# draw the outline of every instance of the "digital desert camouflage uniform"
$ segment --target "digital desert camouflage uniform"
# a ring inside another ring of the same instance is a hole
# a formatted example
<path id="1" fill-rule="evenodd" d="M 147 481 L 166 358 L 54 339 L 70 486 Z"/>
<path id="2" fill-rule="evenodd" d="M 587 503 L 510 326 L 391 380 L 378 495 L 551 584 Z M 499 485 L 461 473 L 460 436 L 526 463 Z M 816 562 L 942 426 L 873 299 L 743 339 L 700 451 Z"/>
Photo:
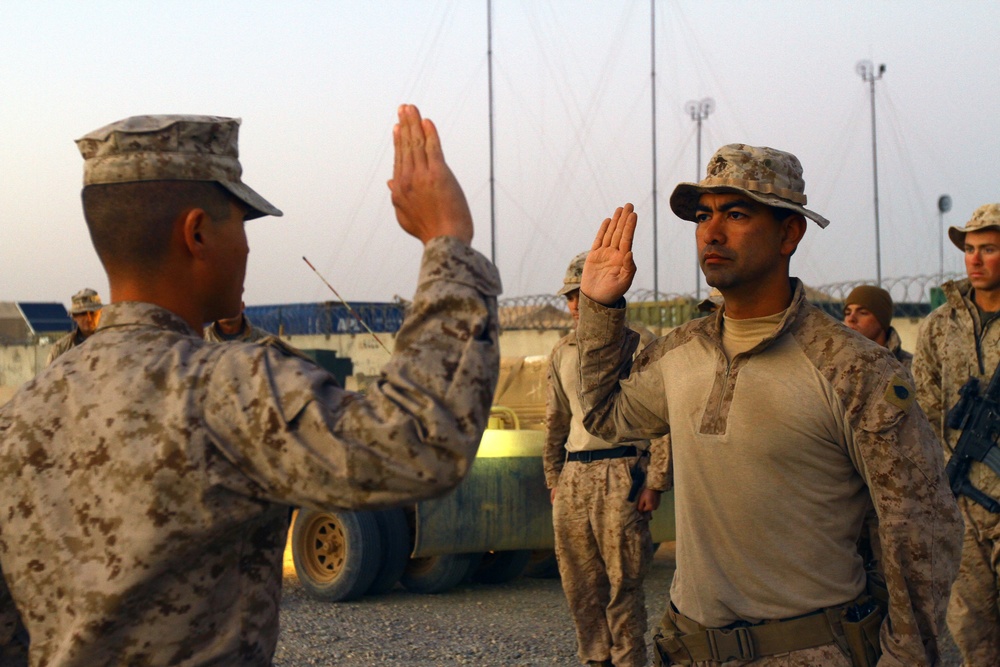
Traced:
<path id="1" fill-rule="evenodd" d="M 951 456 L 962 432 L 946 427 L 947 412 L 959 401 L 958 391 L 970 377 L 977 377 L 985 388 L 1000 360 L 1000 322 L 995 317 L 984 326 L 972 297 L 972 287 L 967 279 L 945 283 L 942 287 L 947 300 L 921 323 L 913 366 L 919 401 L 944 447 L 946 459 Z M 1000 517 L 962 495 L 958 500 L 965 522 L 965 533 L 961 567 L 953 587 L 948 612 L 948 626 L 967 663 L 971 665 L 1000 665 L 1000 612 L 998 608 L 998 564 L 1000 560 Z M 974 486 L 994 498 L 1000 498 L 1000 479 L 984 463 L 974 462 L 968 476 Z"/>
<path id="2" fill-rule="evenodd" d="M 648 661 L 645 640 L 647 624 L 643 583 L 654 554 L 647 513 L 636 511 L 637 498 L 628 499 L 636 457 L 625 457 L 584 462 L 566 460 L 569 451 L 606 450 L 616 447 L 585 432 L 578 395 L 579 365 L 575 331 L 558 341 L 550 357 L 546 417 L 546 438 L 543 460 L 547 488 L 557 489 L 553 509 L 557 556 L 563 589 L 576 627 L 578 654 L 583 663 L 610 660 L 616 666 L 646 665 Z M 640 464 L 647 475 L 645 487 L 661 492 L 670 489 L 669 462 L 669 437 L 652 442 L 644 440 L 622 444 L 649 451 L 649 458 L 642 456 Z"/>
<path id="3" fill-rule="evenodd" d="M 902 342 L 898 333 L 893 327 L 889 327 L 887 334 L 887 338 L 885 346 L 893 355 L 906 369 L 911 370 L 913 361 L 913 354 L 903 349 L 902 348 Z"/>
<path id="4" fill-rule="evenodd" d="M 254 325 L 246 314 L 243 312 L 243 326 L 239 334 L 233 337 L 228 337 L 219 329 L 218 325 L 215 321 L 205 328 L 204 335 L 205 340 L 212 342 L 229 342 L 233 341 L 250 342 L 257 342 L 274 335 L 269 332 Z"/>
<path id="5" fill-rule="evenodd" d="M 498 270 L 484 257 L 456 237 L 426 238 L 415 299 L 398 333 L 394 353 L 365 396 L 341 390 L 328 372 L 275 346 L 243 343 L 212 344 L 178 315 L 150 303 L 124 302 L 107 305 L 98 330 L 85 345 L 72 349 L 23 386 L 0 410 L 0 638 L 0 656 L 18 644 L 17 611 L 29 633 L 33 667 L 93 667 L 101 665 L 270 665 L 274 650 L 289 506 L 320 508 L 377 508 L 437 496 L 455 487 L 470 467 L 487 420 L 498 374 Z M 146 178 L 216 182 L 244 204 L 245 219 L 282 213 L 241 181 L 237 145 L 238 119 L 209 116 L 141 116 L 120 121 L 89 134 L 78 142 L 85 159 L 84 185 L 138 182 Z M 411 137 L 425 126 L 414 106 L 401 106 L 394 177 L 408 184 L 427 173 L 402 162 L 432 143 Z M 439 154 L 426 151 L 428 162 L 441 169 L 410 198 L 393 189 L 397 209 L 427 213 L 426 198 L 461 192 Z M 215 273 L 242 266 L 230 256 L 216 256 Z"/>
<path id="6" fill-rule="evenodd" d="M 67 666 L 108 664 L 161 665 L 212 664 L 269 665 L 275 645 L 288 505 L 320 508 L 375 507 L 442 494 L 460 480 L 471 463 L 487 419 L 498 368 L 496 296 L 500 280 L 488 260 L 458 241 L 443 236 L 427 244 L 414 306 L 399 333 L 395 354 L 365 398 L 337 388 L 330 375 L 308 362 L 257 344 L 211 345 L 175 315 L 149 304 L 121 303 L 106 305 L 100 328 L 87 344 L 67 354 L 25 386 L 0 412 L 0 563 L 30 633 L 33 664 Z"/>
<path id="7" fill-rule="evenodd" d="M 865 574 L 854 545 L 872 501 L 881 520 L 879 529 L 891 620 L 881 624 L 882 666 L 935 665 L 948 592 L 958 564 L 961 527 L 957 507 L 944 476 L 942 455 L 926 419 L 914 401 L 910 380 L 887 350 L 845 329 L 806 301 L 801 283 L 795 280 L 794 297 L 776 331 L 754 348 L 728 362 L 722 350 L 722 312 L 684 325 L 643 350 L 632 366 L 631 374 L 619 383 L 619 374 L 634 348 L 623 325 L 624 309 L 608 308 L 582 297 L 578 338 L 582 368 L 581 398 L 588 429 L 609 441 L 671 434 L 677 533 L 677 565 L 667 614 L 682 632 L 703 643 L 718 634 L 704 629 L 790 618 L 849 603 L 865 590 Z M 725 665 L 786 666 L 851 665 L 831 624 L 835 642 L 749 660 L 731 659 Z M 802 428 L 822 435 L 823 440 L 803 439 Z M 693 664 L 718 665 L 710 659 L 698 658 Z"/>

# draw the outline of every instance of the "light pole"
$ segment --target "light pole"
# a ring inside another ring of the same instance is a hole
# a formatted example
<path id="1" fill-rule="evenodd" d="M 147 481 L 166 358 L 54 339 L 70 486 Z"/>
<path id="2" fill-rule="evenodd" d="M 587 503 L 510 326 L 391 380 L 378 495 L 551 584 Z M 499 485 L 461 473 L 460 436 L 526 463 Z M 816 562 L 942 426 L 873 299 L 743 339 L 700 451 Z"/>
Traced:
<path id="1" fill-rule="evenodd" d="M 695 181 L 697 184 L 701 179 L 701 144 L 702 124 L 714 110 L 715 103 L 713 99 L 706 97 L 699 101 L 692 100 L 687 102 L 684 107 L 685 111 L 697 125 L 696 163 L 697 167 Z M 701 278 L 700 269 L 696 256 L 696 299 L 700 301 L 700 296 Z"/>
<path id="2" fill-rule="evenodd" d="M 945 234 L 944 229 L 943 214 L 951 210 L 952 206 L 952 201 L 950 195 L 943 195 L 939 197 L 937 204 L 939 215 L 939 280 L 943 280 L 944 270 L 943 251 Z"/>
<path id="3" fill-rule="evenodd" d="M 881 79 L 886 69 L 886 64 L 880 64 L 877 71 L 872 61 L 862 60 L 857 63 L 856 71 L 870 87 L 872 143 L 873 171 L 874 197 L 875 227 L 877 285 L 881 287 L 881 267 L 880 244 L 879 217 L 878 186 L 876 127 L 875 102 L 875 81 Z"/>

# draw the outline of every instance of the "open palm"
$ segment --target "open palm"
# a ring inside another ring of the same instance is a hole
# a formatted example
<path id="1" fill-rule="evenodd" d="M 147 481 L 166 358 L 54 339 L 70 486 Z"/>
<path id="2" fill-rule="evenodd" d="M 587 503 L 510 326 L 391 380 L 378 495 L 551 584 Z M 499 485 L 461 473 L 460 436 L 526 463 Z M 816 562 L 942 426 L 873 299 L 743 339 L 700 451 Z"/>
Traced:
<path id="1" fill-rule="evenodd" d="M 581 292 L 589 298 L 605 305 L 611 306 L 629 290 L 636 272 L 636 267 L 633 260 L 632 244 L 637 218 L 632 204 L 628 203 L 616 209 L 612 217 L 604 220 L 589 253 L 585 264 L 581 281 Z"/>

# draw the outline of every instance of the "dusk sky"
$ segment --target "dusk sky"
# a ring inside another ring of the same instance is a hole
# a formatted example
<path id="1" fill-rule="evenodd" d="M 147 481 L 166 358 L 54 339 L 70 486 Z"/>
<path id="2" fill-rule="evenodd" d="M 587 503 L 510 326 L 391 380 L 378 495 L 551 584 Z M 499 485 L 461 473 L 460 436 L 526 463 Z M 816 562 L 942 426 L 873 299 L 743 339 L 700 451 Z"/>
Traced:
<path id="1" fill-rule="evenodd" d="M 440 127 L 446 157 L 466 190 L 476 222 L 475 248 L 491 255 L 486 0 L 388 1 L 142 1 L 38 2 L 7 0 L 0 23 L 0 239 L 3 300 L 61 301 L 85 285 L 107 295 L 107 281 L 89 242 L 79 203 L 83 164 L 73 140 L 110 122 L 139 113 L 200 113 L 242 117 L 240 145 L 245 181 L 286 213 L 283 218 L 264 218 L 247 223 L 251 249 L 245 296 L 248 305 L 334 299 L 300 258 L 305 254 L 348 301 L 384 301 L 413 295 L 421 248 L 396 225 L 385 182 L 391 175 L 391 131 L 398 103 L 413 102 Z M 656 2 L 655 43 L 659 287 L 662 292 L 695 292 L 694 226 L 673 216 L 667 200 L 677 182 L 696 180 L 696 125 L 684 110 L 685 102 L 711 96 L 716 107 L 703 126 L 701 164 L 726 142 L 766 145 L 796 153 L 803 163 L 809 207 L 832 220 L 826 231 L 811 223 L 791 270 L 811 285 L 876 278 L 869 87 L 854 70 L 859 59 L 887 65 L 876 91 L 883 278 L 937 274 L 941 244 L 937 199 L 947 193 L 955 204 L 944 225 L 963 225 L 979 205 L 1000 200 L 997 172 L 1000 153 L 1000 3 L 989 1 L 779 1 L 665 0 Z M 650 1 L 493 0 L 493 41 L 497 260 L 507 297 L 555 292 L 569 259 L 589 246 L 601 220 L 628 200 L 638 211 L 635 289 L 653 289 L 653 211 Z M 944 245 L 944 271 L 963 271 L 960 250 Z"/>

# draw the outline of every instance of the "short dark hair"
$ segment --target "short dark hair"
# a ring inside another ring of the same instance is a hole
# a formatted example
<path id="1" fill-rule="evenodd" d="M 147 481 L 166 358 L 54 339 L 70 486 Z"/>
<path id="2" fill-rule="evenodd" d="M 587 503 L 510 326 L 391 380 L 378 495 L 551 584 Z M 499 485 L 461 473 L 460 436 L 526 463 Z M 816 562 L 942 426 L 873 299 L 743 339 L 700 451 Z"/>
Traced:
<path id="1" fill-rule="evenodd" d="M 797 211 L 788 208 L 775 206 L 771 206 L 774 219 L 779 223 L 784 221 L 793 215 L 797 213 Z"/>
<path id="2" fill-rule="evenodd" d="M 214 182 L 202 181 L 163 180 L 92 185 L 84 188 L 82 194 L 84 215 L 95 250 L 106 269 L 111 265 L 148 271 L 159 267 L 166 253 L 175 220 L 185 209 L 202 208 L 214 220 L 221 221 L 230 217 L 229 204 L 232 197 L 222 186 Z"/>

